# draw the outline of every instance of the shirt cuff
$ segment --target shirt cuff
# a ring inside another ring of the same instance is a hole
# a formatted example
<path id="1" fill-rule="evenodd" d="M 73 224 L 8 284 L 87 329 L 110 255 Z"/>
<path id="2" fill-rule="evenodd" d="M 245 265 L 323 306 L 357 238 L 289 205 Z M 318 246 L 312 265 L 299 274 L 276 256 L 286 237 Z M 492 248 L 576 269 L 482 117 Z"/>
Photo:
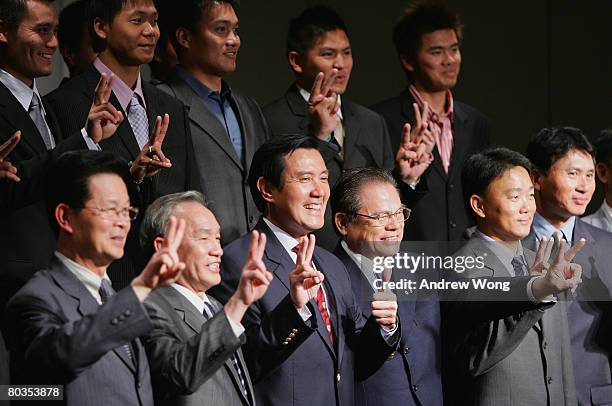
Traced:
<path id="1" fill-rule="evenodd" d="M 102 151 L 101 147 L 90 138 L 85 128 L 82 128 L 81 131 L 82 136 L 89 150 L 91 150 Z"/>
<path id="2" fill-rule="evenodd" d="M 394 329 L 389 331 L 385 329 L 381 326 L 380 328 L 381 334 L 384 340 L 390 345 L 393 343 L 393 335 L 397 332 L 398 328 L 398 324 L 396 324 Z"/>
<path id="3" fill-rule="evenodd" d="M 529 280 L 526 287 L 527 291 L 527 295 L 530 301 L 534 303 L 553 303 L 557 301 L 557 299 L 552 295 L 550 295 L 540 300 L 537 299 L 534 295 L 532 290 L 532 286 L 534 281 L 539 278 L 541 278 L 544 276 L 536 276 L 538 277 L 534 277 Z"/>
<path id="4" fill-rule="evenodd" d="M 305 306 L 301 309 L 296 309 L 298 313 L 301 317 L 304 322 L 308 320 L 312 315 L 311 311 L 309 310 L 308 306 Z"/>
<path id="5" fill-rule="evenodd" d="M 226 316 L 228 320 L 232 330 L 237 339 L 238 338 L 245 332 L 245 328 L 240 324 L 235 323 L 232 319 Z"/>

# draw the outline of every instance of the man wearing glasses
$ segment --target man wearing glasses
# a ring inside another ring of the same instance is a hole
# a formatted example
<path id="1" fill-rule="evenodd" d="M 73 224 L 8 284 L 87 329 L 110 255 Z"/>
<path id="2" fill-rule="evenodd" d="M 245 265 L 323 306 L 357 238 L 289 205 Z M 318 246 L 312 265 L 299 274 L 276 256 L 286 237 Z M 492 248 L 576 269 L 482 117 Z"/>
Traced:
<path id="1" fill-rule="evenodd" d="M 332 214 L 337 232 L 343 237 L 333 253 L 346 265 L 353 290 L 365 316 L 369 317 L 370 302 L 380 286 L 380 278 L 383 282 L 398 279 L 389 269 L 379 273 L 374 273 L 373 259 L 377 256 L 391 257 L 398 253 L 403 236 L 404 222 L 410 217 L 410 210 L 402 205 L 396 182 L 388 172 L 375 168 L 358 168 L 345 171 L 332 191 L 331 200 Z M 401 340 L 397 351 L 393 353 L 376 373 L 355 385 L 355 405 L 375 404 L 382 406 L 399 404 L 418 405 L 442 405 L 442 389 L 440 371 L 440 311 L 438 300 L 416 300 L 416 293 L 408 290 L 398 294 L 398 315 L 401 320 Z"/>

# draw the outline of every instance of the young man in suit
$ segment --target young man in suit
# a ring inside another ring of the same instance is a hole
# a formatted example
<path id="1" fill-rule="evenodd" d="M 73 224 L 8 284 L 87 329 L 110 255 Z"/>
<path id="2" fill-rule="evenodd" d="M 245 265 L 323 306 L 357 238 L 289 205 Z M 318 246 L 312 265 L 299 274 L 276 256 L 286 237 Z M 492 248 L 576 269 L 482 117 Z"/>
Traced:
<path id="1" fill-rule="evenodd" d="M 381 116 L 366 108 L 347 99 L 344 95 L 348 85 L 353 65 L 353 57 L 346 27 L 340 16 L 327 6 L 315 6 L 304 10 L 301 14 L 290 21 L 287 39 L 287 58 L 296 80 L 282 97 L 265 107 L 264 114 L 275 137 L 291 134 L 307 134 L 318 140 L 329 174 L 331 187 L 338 180 L 343 170 L 356 167 L 374 167 L 395 170 L 395 174 L 402 191 L 402 199 L 409 207 L 427 190 L 425 182 L 419 182 L 419 177 L 430 163 L 429 154 L 433 147 L 433 137 L 424 156 L 417 156 L 420 165 L 408 164 L 409 158 L 413 158 L 410 141 L 418 142 L 421 138 L 419 125 L 414 125 L 412 135 L 409 128 L 399 128 L 397 136 L 402 138 L 402 143 L 392 147 L 386 124 Z M 339 240 L 333 229 L 331 210 L 327 209 L 325 225 L 317 234 L 319 245 L 332 251 Z"/>
<path id="2" fill-rule="evenodd" d="M 211 209 L 217 217 L 222 228 L 222 240 L 223 246 L 243 235 L 253 228 L 259 215 L 248 186 L 247 178 L 253 154 L 269 137 L 268 128 L 260 108 L 255 100 L 230 88 L 224 79 L 235 71 L 241 40 L 238 30 L 239 21 L 236 12 L 237 1 L 229 0 L 220 1 L 206 0 L 163 0 L 162 7 L 164 26 L 178 55 L 179 66 L 165 83 L 158 87 L 181 100 L 189 109 L 189 123 L 193 137 L 197 168 L 203 179 L 203 191 Z"/>
<path id="3" fill-rule="evenodd" d="M 410 210 L 402 204 L 395 179 L 386 171 L 375 168 L 355 168 L 345 172 L 334 187 L 330 198 L 336 230 L 343 236 L 334 253 L 346 266 L 354 293 L 367 317 L 369 316 L 369 304 L 379 282 L 386 280 L 401 280 L 409 274 L 396 270 L 390 275 L 374 274 L 374 256 L 391 257 L 398 253 L 403 236 L 404 222 L 410 217 Z M 398 314 L 402 322 L 402 335 L 399 347 L 376 373 L 355 385 L 355 405 L 376 404 L 380 406 L 405 405 L 442 405 L 440 321 L 440 308 L 438 298 L 415 292 L 400 290 L 394 291 L 398 296 Z"/>
<path id="4" fill-rule="evenodd" d="M 145 248 L 160 250 L 166 237 L 164 231 L 171 215 L 186 222 L 185 236 L 177 251 L 186 268 L 174 284 L 157 290 L 144 302 L 154 327 L 143 339 L 151 366 L 154 393 L 157 405 L 208 405 L 247 406 L 256 404 L 250 377 L 240 347 L 246 340 L 241 322 L 249 305 L 263 296 L 272 278 L 263 265 L 262 258 L 265 247 L 265 235 L 253 231 L 248 261 L 244 267 L 237 290 L 224 306 L 206 293 L 208 289 L 220 283 L 219 267 L 223 252 L 220 242 L 220 227 L 211 211 L 207 208 L 202 193 L 190 191 L 160 197 L 147 209 L 141 230 L 141 242 Z"/>
<path id="5" fill-rule="evenodd" d="M 249 177 L 249 183 L 257 204 L 264 214 L 254 229 L 267 236 L 263 262 L 274 277 L 264 296 L 250 306 L 243 322 L 247 331 L 246 356 L 254 383 L 257 402 L 266 405 L 283 405 L 314 404 L 319 405 L 354 404 L 354 377 L 366 377 L 375 371 L 396 348 L 401 334 L 395 301 L 383 300 L 372 301 L 372 316 L 366 320 L 355 300 L 346 270 L 341 262 L 328 252 L 315 246 L 315 237 L 309 234 L 323 226 L 325 206 L 329 197 L 328 172 L 313 137 L 296 136 L 269 140 L 255 153 Z M 221 285 L 213 291 L 223 303 L 234 292 L 238 283 L 248 250 L 250 236 L 246 235 L 228 245 L 222 260 Z"/>
<path id="6" fill-rule="evenodd" d="M 461 289 L 453 293 L 455 301 L 444 302 L 443 319 L 445 366 L 445 399 L 449 404 L 464 405 L 576 405 L 570 342 L 564 301 L 556 302 L 550 295 L 559 295 L 578 286 L 580 282 L 580 267 L 570 262 L 585 242 L 578 244 L 568 250 L 561 242 L 556 252 L 550 255 L 553 242 L 546 238 L 535 255 L 521 245 L 521 240 L 528 235 L 535 210 L 534 188 L 529 175 L 531 167 L 530 162 L 518 153 L 502 147 L 473 155 L 466 161 L 462 173 L 463 190 L 476 220 L 477 228 L 466 245 L 454 255 L 468 264 L 467 258 L 472 258 L 475 265 L 458 274 L 461 278 L 487 278 L 493 281 L 500 278 L 523 278 L 522 299 L 512 302 L 492 302 L 472 297 L 470 302 Z M 490 289 L 500 291 L 495 300 L 502 300 L 502 289 Z"/>
<path id="7" fill-rule="evenodd" d="M 83 107 L 91 103 L 92 90 L 102 74 L 115 76 L 109 102 L 127 118 L 117 129 L 116 136 L 100 143 L 100 148 L 118 155 L 130 162 L 130 170 L 135 182 L 139 184 L 140 202 L 136 202 L 142 210 L 158 196 L 202 187 L 194 165 L 193 147 L 184 107 L 180 102 L 141 80 L 140 67 L 152 59 L 159 32 L 157 24 L 158 13 L 152 0 L 127 1 L 123 0 L 90 0 L 89 4 L 88 23 L 94 50 L 99 53 L 98 58 L 79 76 L 72 79 L 46 97 L 57 117 L 59 125 L 64 132 L 70 132 L 80 128 L 85 112 Z M 112 280 L 119 286 L 127 285 L 143 262 L 137 239 L 138 223 L 133 228 L 127 247 L 126 257 L 113 265 L 110 271 Z M 153 136 L 161 131 L 166 136 L 157 142 Z"/>
<path id="8" fill-rule="evenodd" d="M 532 174 L 537 208 L 530 234 L 523 242 L 526 247 L 535 249 L 540 238 L 554 235 L 570 244 L 575 244 L 582 239 L 587 240 L 587 247 L 575 257 L 575 262 L 581 265 L 584 282 L 573 296 L 568 298 L 567 309 L 578 404 L 583 405 L 612 403 L 612 371 L 611 367 L 612 341 L 612 309 L 610 305 L 612 298 L 612 252 L 612 234 L 588 224 L 578 217 L 584 213 L 595 189 L 595 179 L 594 150 L 590 142 L 580 130 L 568 127 L 542 129 L 527 145 L 527 156 L 535 166 Z"/>
<path id="9" fill-rule="evenodd" d="M 49 75 L 52 67 L 51 58 L 57 47 L 57 16 L 53 2 L 45 0 L 1 0 L 0 5 L 0 143 L 16 143 L 8 156 L 3 157 L 2 167 L 10 169 L 8 173 L 17 174 L 21 182 L 3 182 L 0 195 L 0 222 L 4 231 L 0 234 L 0 297 L 0 311 L 4 309 L 6 302 L 28 279 L 36 271 L 47 266 L 53 254 L 55 238 L 49 224 L 43 202 L 45 177 L 49 163 L 67 150 L 95 148 L 97 143 L 113 134 L 122 117 L 112 106 L 106 105 L 108 84 L 112 79 L 107 76 L 100 79 L 96 89 L 91 88 L 91 95 L 95 95 L 95 100 L 83 106 L 84 114 L 77 130 L 69 133 L 61 131 L 49 105 L 42 99 L 36 85 L 36 78 Z"/>
<path id="10" fill-rule="evenodd" d="M 50 168 L 46 196 L 47 209 L 57 236 L 57 249 L 49 267 L 37 272 L 7 305 L 5 335 L 11 356 L 11 383 L 26 385 L 63 385 L 63 405 L 154 405 L 147 358 L 138 337 L 150 330 L 151 324 L 142 303 L 153 289 L 173 282 L 185 266 L 179 259 L 176 251 L 182 239 L 185 224 L 172 218 L 166 231 L 168 237 L 140 274 L 125 288 L 118 292 L 113 291 L 106 270 L 111 262 L 123 256 L 124 246 L 131 223 L 138 211 L 131 206 L 127 186 L 131 181 L 126 162 L 110 154 L 96 151 L 75 151 L 64 154 Z"/>
<path id="11" fill-rule="evenodd" d="M 588 216 L 582 217 L 582 221 L 612 233 L 612 130 L 608 129 L 603 131 L 599 138 L 597 139 L 595 147 L 596 151 L 596 170 L 597 176 L 602 186 L 604 193 L 604 200 L 598 210 L 594 213 Z"/>
<path id="12" fill-rule="evenodd" d="M 412 3 L 396 25 L 393 32 L 393 39 L 401 65 L 408 79 L 408 87 L 397 96 L 376 104 L 371 108 L 383 116 L 390 131 L 392 149 L 400 144 L 401 129 L 407 122 L 413 125 L 418 121 L 413 112 L 415 103 L 422 108 L 427 102 L 429 106 L 427 117 L 429 126 L 435 137 L 434 162 L 420 179 L 427 184 L 428 193 L 413 206 L 415 214 L 407 223 L 405 237 L 415 241 L 459 241 L 467 227 L 473 225 L 463 198 L 460 179 L 462 163 L 472 154 L 486 148 L 490 143 L 490 132 L 488 120 L 478 111 L 472 107 L 455 100 L 451 91 L 457 81 L 461 64 L 460 42 L 462 37 L 461 24 L 457 17 L 440 2 L 421 1 Z"/>

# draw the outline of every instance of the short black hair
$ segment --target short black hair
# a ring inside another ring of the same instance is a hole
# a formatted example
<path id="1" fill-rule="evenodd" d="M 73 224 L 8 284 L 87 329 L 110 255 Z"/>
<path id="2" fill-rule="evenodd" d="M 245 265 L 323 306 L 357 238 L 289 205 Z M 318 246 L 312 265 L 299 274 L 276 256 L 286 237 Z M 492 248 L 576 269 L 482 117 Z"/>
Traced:
<path id="1" fill-rule="evenodd" d="M 356 214 L 361 208 L 363 204 L 360 198 L 360 193 L 363 187 L 370 183 L 386 183 L 391 185 L 397 189 L 397 182 L 388 170 L 372 167 L 364 167 L 362 168 L 354 168 L 344 171 L 332 190 L 330 198 L 330 203 L 332 211 L 332 219 L 335 218 L 336 213 L 345 213 L 348 222 L 356 221 Z M 332 221 L 337 232 L 335 221 Z"/>
<path id="2" fill-rule="evenodd" d="M 406 58 L 414 64 L 416 61 L 416 57 L 422 45 L 422 35 L 440 30 L 451 29 L 455 31 L 458 41 L 461 43 L 463 27 L 458 16 L 450 10 L 445 2 L 438 0 L 425 0 L 413 2 L 405 11 L 401 16 L 394 27 L 392 37 L 398 56 Z M 409 80 L 412 81 L 412 72 L 406 71 Z"/>
<path id="3" fill-rule="evenodd" d="M 90 196 L 89 179 L 95 175 L 104 173 L 115 174 L 122 178 L 129 192 L 132 183 L 127 161 L 109 152 L 84 150 L 82 151 L 70 151 L 63 154 L 55 161 L 51 163 L 47 176 L 46 189 L 46 203 L 49 220 L 56 236 L 59 232 L 59 227 L 55 219 L 55 209 L 62 202 L 75 209 L 82 208 Z"/>
<path id="4" fill-rule="evenodd" d="M 27 12 L 27 4 L 28 0 L 0 0 L 0 20 L 6 25 L 9 32 L 14 32 L 16 31 Z M 52 3 L 55 0 L 39 0 L 39 1 Z"/>
<path id="5" fill-rule="evenodd" d="M 515 167 L 523 167 L 529 174 L 532 169 L 531 163 L 525 156 L 520 153 L 504 147 L 496 147 L 470 156 L 463 165 L 461 177 L 464 201 L 466 202 L 466 207 L 470 207 L 469 202 L 472 195 L 485 196 L 491 183 L 496 179 L 503 175 L 506 171 Z"/>
<path id="6" fill-rule="evenodd" d="M 263 144 L 254 154 L 249 172 L 248 179 L 250 190 L 255 203 L 260 212 L 266 214 L 266 203 L 257 187 L 257 181 L 261 177 L 268 181 L 276 188 L 280 190 L 282 188 L 283 176 L 286 164 L 286 157 L 298 149 L 314 149 L 318 150 L 319 143 L 316 138 L 310 136 L 296 135 L 284 135 L 272 139 Z"/>
<path id="7" fill-rule="evenodd" d="M 286 53 L 294 51 L 301 55 L 305 55 L 314 45 L 319 37 L 330 31 L 341 30 L 348 34 L 345 24 L 337 12 L 327 6 L 322 5 L 318 5 L 306 9 L 301 13 L 289 21 L 289 25 L 286 44 Z"/>
<path id="8" fill-rule="evenodd" d="M 182 27 L 192 32 L 195 31 L 205 12 L 206 12 L 214 6 L 225 3 L 230 5 L 236 13 L 239 6 L 239 0 L 156 0 L 159 6 L 160 24 L 160 29 L 165 32 L 175 49 L 176 53 L 180 56 L 182 49 L 176 38 L 176 30 Z"/>
<path id="9" fill-rule="evenodd" d="M 137 3 L 139 0 L 87 0 L 88 4 L 87 16 L 88 23 L 88 27 L 91 39 L 92 46 L 95 52 L 98 53 L 104 50 L 106 46 L 106 41 L 99 37 L 95 31 L 94 26 L 94 21 L 97 17 L 105 24 L 111 24 L 115 17 L 121 12 L 124 7 Z M 153 4 L 155 4 L 154 0 L 140 0 L 142 1 L 147 1 Z"/>
<path id="10" fill-rule="evenodd" d="M 551 127 L 543 129 L 539 132 L 529 141 L 526 151 L 526 156 L 540 173 L 546 176 L 552 165 L 558 160 L 562 158 L 571 150 L 577 150 L 585 152 L 595 158 L 595 151 L 593 146 L 581 130 L 571 127 Z"/>
<path id="11" fill-rule="evenodd" d="M 597 163 L 601 163 L 608 166 L 612 166 L 612 128 L 603 129 L 599 137 L 595 140 L 596 158 Z"/>
<path id="12" fill-rule="evenodd" d="M 87 25 L 87 0 L 77 0 L 61 10 L 59 17 L 59 26 L 57 35 L 60 49 L 67 49 L 77 53 L 80 50 L 82 42 L 82 37 Z"/>

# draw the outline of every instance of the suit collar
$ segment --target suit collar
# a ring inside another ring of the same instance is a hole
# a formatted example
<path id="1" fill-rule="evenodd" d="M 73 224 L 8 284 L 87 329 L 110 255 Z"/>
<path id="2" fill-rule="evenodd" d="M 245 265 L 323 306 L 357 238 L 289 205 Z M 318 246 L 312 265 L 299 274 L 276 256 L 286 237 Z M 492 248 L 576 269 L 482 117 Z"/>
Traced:
<path id="1" fill-rule="evenodd" d="M 54 256 L 51 261 L 50 269 L 51 269 L 50 275 L 55 281 L 59 288 L 75 299 L 79 301 L 78 310 L 82 316 L 96 312 L 100 306 L 82 282 L 80 282 L 72 272 L 58 259 Z"/>
<path id="2" fill-rule="evenodd" d="M 475 257 L 479 257 L 484 258 L 484 267 L 490 271 L 492 277 L 509 277 L 511 276 L 506 267 L 492 250 L 487 245 L 486 241 L 474 236 L 473 235 L 468 242 L 466 247 L 471 250 Z"/>
<path id="3" fill-rule="evenodd" d="M 222 125 L 217 117 L 206 107 L 196 92 L 180 75 L 177 71 L 174 71 L 166 83 L 171 89 L 177 98 L 185 105 L 189 112 L 189 120 L 212 138 L 224 152 L 231 161 L 243 171 L 243 165 L 241 161 L 238 157 L 225 128 Z M 241 130 L 244 134 L 244 127 L 243 113 L 237 103 L 234 103 L 238 111 L 236 112 L 239 123 L 241 123 Z"/>

